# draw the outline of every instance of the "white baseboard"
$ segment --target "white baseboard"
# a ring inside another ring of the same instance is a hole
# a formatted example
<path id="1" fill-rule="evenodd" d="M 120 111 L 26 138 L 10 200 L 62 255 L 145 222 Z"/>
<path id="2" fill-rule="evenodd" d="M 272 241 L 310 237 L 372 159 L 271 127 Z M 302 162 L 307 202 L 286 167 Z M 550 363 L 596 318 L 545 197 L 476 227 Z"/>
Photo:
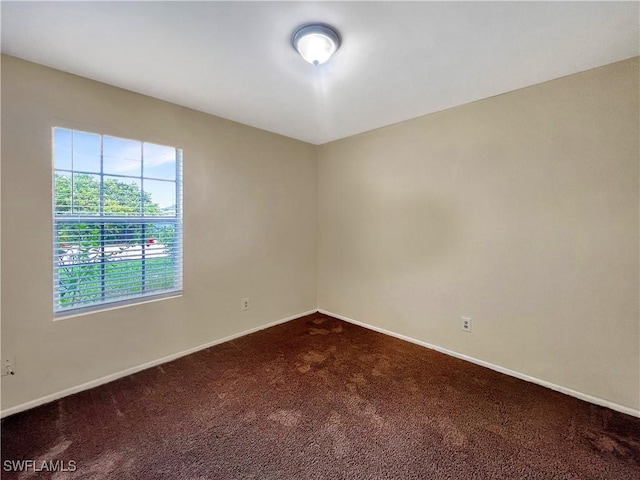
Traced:
<path id="1" fill-rule="evenodd" d="M 551 389 L 597 405 L 640 418 L 640 411 L 580 392 L 540 379 L 450 350 L 400 334 L 321 309 L 315 309 L 278 320 L 216 340 L 118 372 L 51 394 L 0 411 L 0 419 L 82 391 L 90 389 L 98 386 L 158 365 L 172 361 L 179 358 L 216 345 L 280 324 L 314 313 L 319 312 L 347 322 L 434 350 L 496 371 L 519 379 L 543 386 Z"/>
<path id="2" fill-rule="evenodd" d="M 400 334 L 374 326 L 337 314 L 319 308 L 318 312 L 374 331 L 406 341 L 464 360 L 493 370 L 522 380 L 536 384 L 585 401 L 636 417 L 640 417 L 640 411 L 596 397 L 534 377 L 481 360 L 425 342 Z"/>
<path id="3" fill-rule="evenodd" d="M 163 364 L 193 353 L 249 334 L 317 312 L 317 309 L 315 309 L 278 320 L 247 330 L 219 339 L 136 366 L 63 390 L 0 411 L 0 418 L 15 414 L 73 394 L 96 387 L 149 368 Z"/>

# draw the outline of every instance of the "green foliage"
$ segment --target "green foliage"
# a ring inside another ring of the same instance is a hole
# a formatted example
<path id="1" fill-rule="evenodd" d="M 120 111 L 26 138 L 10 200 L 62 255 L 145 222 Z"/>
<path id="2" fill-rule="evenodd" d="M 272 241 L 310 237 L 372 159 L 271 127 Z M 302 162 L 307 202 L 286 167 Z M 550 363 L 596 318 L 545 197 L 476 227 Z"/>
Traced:
<path id="1" fill-rule="evenodd" d="M 97 247 L 104 243 L 122 243 L 137 244 L 164 231 L 164 238 L 170 234 L 172 239 L 174 227 L 170 228 L 171 232 L 166 232 L 167 229 L 154 225 L 142 225 L 138 223 L 125 224 L 121 223 L 70 223 L 63 224 L 58 230 L 58 243 L 68 245 L 80 245 L 84 248 Z M 73 184 L 69 175 L 55 174 L 55 214 L 68 215 L 100 215 L 100 185 L 98 176 L 86 174 L 74 174 Z M 161 207 L 153 201 L 149 193 L 141 191 L 137 184 L 107 178 L 104 182 L 104 216 L 142 216 L 143 206 L 145 216 L 161 216 Z"/>
<path id="2" fill-rule="evenodd" d="M 71 265 L 58 268 L 60 287 L 60 294 L 59 305 L 63 308 L 86 305 L 101 301 L 103 295 L 110 300 L 138 295 L 146 291 L 156 291 L 174 287 L 174 258 L 162 258 L 148 260 L 144 264 L 139 261 L 126 261 L 95 263 L 80 265 Z"/>
<path id="3" fill-rule="evenodd" d="M 176 227 L 173 223 L 148 224 L 134 221 L 125 223 L 105 221 L 104 216 L 122 216 L 129 217 L 146 216 L 162 216 L 162 211 L 159 205 L 153 201 L 149 193 L 143 193 L 137 183 L 110 179 L 105 180 L 103 186 L 103 217 L 100 216 L 100 190 L 99 175 L 75 174 L 72 183 L 70 175 L 55 174 L 55 210 L 57 215 L 69 215 L 96 216 L 96 222 L 56 221 L 56 239 L 58 246 L 56 250 L 57 275 L 60 307 L 81 306 L 99 301 L 103 298 L 124 297 L 150 291 L 171 287 L 174 282 L 173 268 Z M 136 259 L 118 259 L 118 254 L 130 247 L 138 248 L 153 244 L 165 245 L 164 250 L 168 256 L 162 258 Z"/>
<path id="4" fill-rule="evenodd" d="M 73 213 L 87 215 L 100 213 L 100 185 L 98 176 L 86 174 L 74 174 L 73 184 L 69 175 L 55 174 L 55 204 L 56 212 L 60 214 L 69 214 Z M 129 183 L 113 179 L 105 179 L 104 184 L 104 215 L 141 215 L 144 203 L 144 215 L 149 216 L 161 215 L 161 209 L 158 204 L 152 201 L 151 195 L 147 192 L 141 192 L 140 187 L 134 182 Z"/>

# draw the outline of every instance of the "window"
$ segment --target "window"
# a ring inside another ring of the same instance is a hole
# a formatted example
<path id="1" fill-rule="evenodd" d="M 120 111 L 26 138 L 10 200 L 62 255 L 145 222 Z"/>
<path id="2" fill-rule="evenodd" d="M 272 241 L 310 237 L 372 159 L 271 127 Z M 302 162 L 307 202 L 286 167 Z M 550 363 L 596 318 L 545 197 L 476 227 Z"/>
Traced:
<path id="1" fill-rule="evenodd" d="M 179 148 L 55 127 L 53 131 L 54 197 L 54 238 L 53 242 L 54 274 L 54 312 L 56 317 L 179 294 L 182 289 L 182 195 L 181 174 L 182 152 Z"/>

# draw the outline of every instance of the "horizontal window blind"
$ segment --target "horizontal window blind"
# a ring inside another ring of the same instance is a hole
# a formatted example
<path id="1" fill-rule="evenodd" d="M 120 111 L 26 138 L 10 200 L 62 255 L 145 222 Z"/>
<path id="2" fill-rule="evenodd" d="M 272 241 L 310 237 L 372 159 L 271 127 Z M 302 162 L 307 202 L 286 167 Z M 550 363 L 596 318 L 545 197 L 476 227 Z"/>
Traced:
<path id="1" fill-rule="evenodd" d="M 58 128 L 54 128 L 54 313 L 59 316 L 180 294 L 182 290 L 182 222 L 181 149 Z"/>

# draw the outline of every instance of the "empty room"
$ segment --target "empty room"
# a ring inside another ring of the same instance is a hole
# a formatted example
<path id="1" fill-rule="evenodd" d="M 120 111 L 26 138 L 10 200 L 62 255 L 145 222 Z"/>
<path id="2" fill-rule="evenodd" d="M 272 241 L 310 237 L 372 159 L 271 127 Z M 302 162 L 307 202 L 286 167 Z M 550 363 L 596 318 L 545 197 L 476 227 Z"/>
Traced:
<path id="1" fill-rule="evenodd" d="M 3 479 L 640 479 L 640 2 L 146 2 L 1 1 L 1 475 Z"/>

